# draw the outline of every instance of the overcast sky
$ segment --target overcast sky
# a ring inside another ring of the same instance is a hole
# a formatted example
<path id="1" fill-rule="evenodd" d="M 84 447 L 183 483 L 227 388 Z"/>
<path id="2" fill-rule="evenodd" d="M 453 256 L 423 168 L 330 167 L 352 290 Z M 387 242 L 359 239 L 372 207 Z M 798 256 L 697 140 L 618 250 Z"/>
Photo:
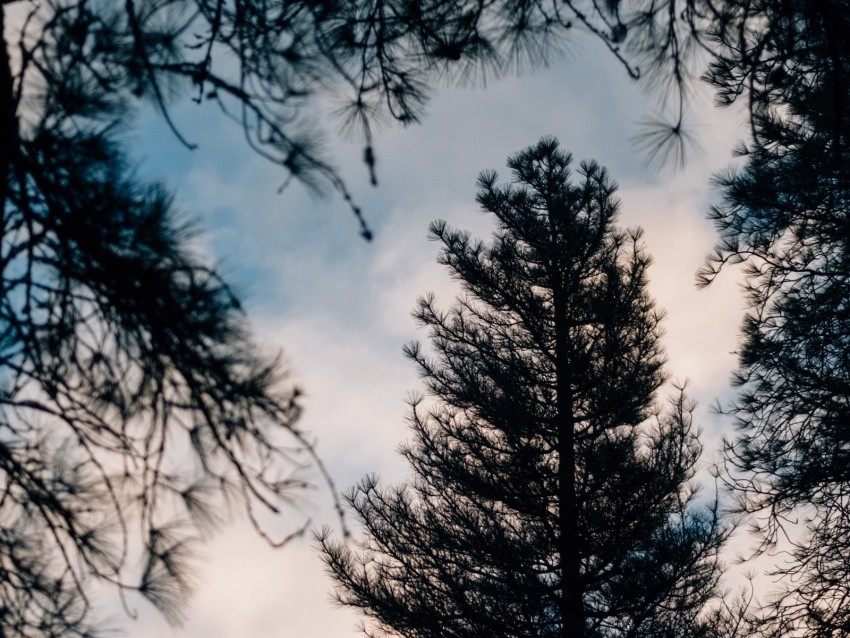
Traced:
<path id="1" fill-rule="evenodd" d="M 194 153 L 183 149 L 157 119 L 144 118 L 126 137 L 143 156 L 141 170 L 170 184 L 181 207 L 202 223 L 204 249 L 214 256 L 239 292 L 262 345 L 272 351 L 282 349 L 292 378 L 306 393 L 302 427 L 311 434 L 340 491 L 369 473 L 378 473 L 386 483 L 403 480 L 407 469 L 395 450 L 406 437 L 404 398 L 421 387 L 414 369 L 402 356 L 403 343 L 424 337 L 409 315 L 417 298 L 430 290 L 447 306 L 455 288 L 435 259 L 439 246 L 427 240 L 427 225 L 438 217 L 486 238 L 492 224 L 475 206 L 475 181 L 480 170 L 495 169 L 507 179 L 506 157 L 535 143 L 542 135 L 555 135 L 576 160 L 597 159 L 620 185 L 623 226 L 644 226 L 646 246 L 655 258 L 650 287 L 659 305 L 667 310 L 665 341 L 673 379 L 690 379 L 690 395 L 700 403 L 697 413 L 708 458 L 730 424 L 709 411 L 713 402 L 729 396 L 728 384 L 742 309 L 734 271 L 707 290 L 696 291 L 693 276 L 714 243 L 714 231 L 704 216 L 713 197 L 707 177 L 730 163 L 740 115 L 714 112 L 708 99 L 696 106 L 692 129 L 702 146 L 702 155 L 691 155 L 683 172 L 652 172 L 630 144 L 638 119 L 649 114 L 652 106 L 605 51 L 589 42 L 569 59 L 531 77 L 505 79 L 474 89 L 443 90 L 434 97 L 423 123 L 407 129 L 388 127 L 376 137 L 379 188 L 371 188 L 358 145 L 328 141 L 340 167 L 377 238 L 369 244 L 360 238 L 355 220 L 340 198 L 314 199 L 296 184 L 277 194 L 284 175 L 248 150 L 240 131 L 225 120 L 186 102 L 172 113 L 185 136 L 200 146 Z M 102 610 L 132 638 L 175 637 L 235 638 L 294 637 L 346 638 L 356 635 L 357 616 L 330 604 L 330 583 L 308 536 L 278 550 L 269 549 L 238 517 L 204 547 L 195 594 L 182 627 L 173 629 L 136 599 L 129 602 L 140 618 L 129 621 L 117 605 Z M 310 516 L 313 525 L 339 527 L 328 488 L 317 478 L 317 489 L 289 513 L 281 528 L 293 528 Z"/>

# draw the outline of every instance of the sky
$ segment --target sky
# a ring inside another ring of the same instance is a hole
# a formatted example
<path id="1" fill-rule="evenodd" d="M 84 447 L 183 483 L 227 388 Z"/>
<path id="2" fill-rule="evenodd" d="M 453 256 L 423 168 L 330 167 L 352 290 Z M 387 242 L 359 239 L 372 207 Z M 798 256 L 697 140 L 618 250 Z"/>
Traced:
<path id="1" fill-rule="evenodd" d="M 404 480 L 407 469 L 396 448 L 406 439 L 405 397 L 423 388 L 412 365 L 401 355 L 404 343 L 426 339 L 409 314 L 419 296 L 432 291 L 446 307 L 457 289 L 435 260 L 439 247 L 426 236 L 429 223 L 439 218 L 485 239 L 493 227 L 474 202 L 477 173 L 494 168 L 507 180 L 506 157 L 554 134 L 577 161 L 596 158 L 620 185 L 622 226 L 643 226 L 646 246 L 655 259 L 649 287 L 659 306 L 667 310 L 665 343 L 672 380 L 688 380 L 708 463 L 731 424 L 711 411 L 711 405 L 730 399 L 729 381 L 743 307 L 736 272 L 729 271 L 707 290 L 695 289 L 695 274 L 716 239 L 705 213 L 718 194 L 711 190 L 708 176 L 730 164 L 733 144 L 742 134 L 740 113 L 714 110 L 705 91 L 695 96 L 692 130 L 703 150 L 690 155 L 683 171 L 652 171 L 628 140 L 639 131 L 635 122 L 651 113 L 654 105 L 602 48 L 587 40 L 567 58 L 531 76 L 504 78 L 482 87 L 438 90 L 421 124 L 407 128 L 388 126 L 375 137 L 379 186 L 371 187 L 358 143 L 328 137 L 328 145 L 376 237 L 372 243 L 361 239 L 354 217 L 339 197 L 315 198 L 296 183 L 277 194 L 285 175 L 247 149 L 240 130 L 222 117 L 188 102 L 176 104 L 171 115 L 185 137 L 200 146 L 195 152 L 183 148 L 158 118 L 146 115 L 124 133 L 145 174 L 170 185 L 181 208 L 205 229 L 199 243 L 235 285 L 264 351 L 282 351 L 291 380 L 306 392 L 301 427 L 308 432 L 339 490 L 347 489 L 368 473 L 378 474 L 385 484 Z M 236 515 L 203 549 L 196 577 L 197 587 L 181 627 L 171 627 L 139 599 L 127 601 L 138 618 L 130 620 L 117 604 L 106 602 L 100 612 L 131 638 L 347 637 L 358 635 L 356 614 L 331 604 L 331 583 L 308 534 L 277 550 L 271 549 Z M 316 489 L 285 513 L 279 529 L 295 529 L 309 517 L 312 528 L 340 528 L 330 489 L 316 476 Z"/>

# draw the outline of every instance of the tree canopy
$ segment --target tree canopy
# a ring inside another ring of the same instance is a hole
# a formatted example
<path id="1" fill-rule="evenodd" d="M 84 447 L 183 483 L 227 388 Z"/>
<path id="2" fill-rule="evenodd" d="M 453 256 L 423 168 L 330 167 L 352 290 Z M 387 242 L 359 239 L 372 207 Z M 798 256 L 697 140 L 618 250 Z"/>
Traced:
<path id="1" fill-rule="evenodd" d="M 750 513 L 765 548 L 784 552 L 774 569 L 782 588 L 763 613 L 772 635 L 838 636 L 850 633 L 850 487 L 850 428 L 847 420 L 850 397 L 850 264 L 848 210 L 850 182 L 850 16 L 842 3 L 803 3 L 774 23 L 762 47 L 765 62 L 753 111 L 754 142 L 741 146 L 742 165 L 717 177 L 723 199 L 711 212 L 721 238 L 701 277 L 707 285 L 725 264 L 744 262 L 749 310 L 744 322 L 739 367 L 734 380 L 741 390 L 731 409 L 740 432 L 726 445 L 731 484 L 739 497 L 741 510 Z M 736 74 L 731 64 L 724 71 L 728 81 Z"/>
<path id="2" fill-rule="evenodd" d="M 825 61 L 841 62 L 843 34 L 831 17 L 844 9 L 841 0 L 605 0 L 451 0 L 338 0 L 327 2 L 259 2 L 255 0 L 132 0 L 122 3 L 94 0 L 4 1 L 4 13 L 16 12 L 2 54 L 4 147 L 12 150 L 18 137 L 35 127 L 57 129 L 85 125 L 101 131 L 126 120 L 139 100 L 153 103 L 188 147 L 168 111 L 179 96 L 214 104 L 243 128 L 249 146 L 282 168 L 281 183 L 293 177 L 316 189 L 333 188 L 361 215 L 323 142 L 330 130 L 341 128 L 364 141 L 364 159 L 376 183 L 374 129 L 387 119 L 407 125 L 419 121 L 435 88 L 446 83 L 485 82 L 506 73 L 532 71 L 555 60 L 583 34 L 600 41 L 624 66 L 627 76 L 641 81 L 661 99 L 659 113 L 644 118 L 635 138 L 653 160 L 682 162 L 690 132 L 688 123 L 689 93 L 695 79 L 702 76 L 715 86 L 718 104 L 727 105 L 742 99 L 749 109 L 752 141 L 759 143 L 761 112 L 782 120 L 789 87 L 802 82 Z M 836 25 L 828 35 L 832 44 L 818 58 L 792 51 L 794 44 L 813 21 Z M 15 52 L 11 76 L 6 76 L 10 50 Z M 16 132 L 15 113 L 24 126 Z"/>
<path id="3" fill-rule="evenodd" d="M 187 568 L 194 544 L 222 519 L 226 502 L 241 503 L 261 534 L 268 534 L 268 515 L 278 513 L 308 484 L 306 471 L 315 461 L 310 445 L 297 428 L 297 392 L 286 384 L 278 361 L 261 353 L 251 341 L 240 305 L 226 283 L 192 245 L 196 231 L 176 209 L 164 187 L 140 179 L 112 134 L 129 110 L 129 95 L 147 93 L 165 108 L 160 68 L 189 73 L 174 58 L 185 43 L 177 37 L 188 27 L 175 2 L 127 3 L 120 7 L 113 2 L 25 3 L 25 22 L 4 32 L 20 36 L 14 60 L 7 40 L 0 51 L 0 465 L 0 634 L 22 636 L 90 635 L 97 623 L 90 613 L 93 586 L 112 586 L 122 596 L 137 590 L 174 621 L 193 581 Z M 5 18 L 12 4 L 4 1 L 0 18 Z"/>
<path id="4" fill-rule="evenodd" d="M 664 410 L 652 407 L 663 378 L 659 314 L 646 291 L 649 258 L 640 245 L 640 231 L 617 229 L 616 186 L 599 165 L 587 161 L 573 174 L 570 155 L 560 150 L 556 140 L 548 138 L 508 159 L 514 181 L 501 187 L 494 172 L 481 173 L 477 200 L 497 221 L 497 229 L 489 245 L 437 221 L 430 231 L 443 246 L 440 258 L 464 289 L 453 307 L 443 311 L 431 294 L 421 299 L 414 315 L 429 330 L 432 354 L 416 343 L 405 349 L 425 380 L 427 395 L 412 399 L 409 419 L 413 440 L 401 450 L 412 468 L 412 481 L 385 489 L 371 476 L 345 496 L 365 532 L 356 550 L 320 535 L 324 560 L 337 585 L 337 600 L 369 617 L 368 635 L 433 636 L 708 636 L 705 623 L 719 578 L 718 554 L 728 531 L 713 508 L 695 505 L 692 480 L 701 451 L 685 395 L 679 391 Z"/>

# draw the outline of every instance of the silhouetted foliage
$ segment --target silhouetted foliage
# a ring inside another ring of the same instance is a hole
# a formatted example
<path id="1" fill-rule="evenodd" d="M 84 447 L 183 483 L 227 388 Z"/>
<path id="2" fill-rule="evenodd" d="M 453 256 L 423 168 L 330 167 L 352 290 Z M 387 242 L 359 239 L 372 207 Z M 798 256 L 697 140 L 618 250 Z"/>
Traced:
<path id="1" fill-rule="evenodd" d="M 490 245 L 436 221 L 431 235 L 444 245 L 440 258 L 465 290 L 450 310 L 440 310 L 433 296 L 422 297 L 414 316 L 430 331 L 433 358 L 416 343 L 405 348 L 426 381 L 427 396 L 411 399 L 412 442 L 401 449 L 414 472 L 411 482 L 384 489 L 370 476 L 345 496 L 365 530 L 358 550 L 332 541 L 326 531 L 318 538 L 341 604 L 357 608 L 374 622 L 365 629 L 369 635 L 434 636 L 712 636 L 704 622 L 719 579 L 718 553 L 727 533 L 715 507 L 696 506 L 691 482 L 701 451 L 691 420 L 691 406 L 681 389 L 662 411 L 653 412 L 654 395 L 663 381 L 659 315 L 646 291 L 648 256 L 640 246 L 640 230 L 618 230 L 616 187 L 601 167 L 591 161 L 572 174 L 570 157 L 549 137 L 509 159 L 515 182 L 499 187 L 495 171 L 480 176 L 478 201 L 499 223 Z"/>
<path id="2" fill-rule="evenodd" d="M 373 129 L 387 119 L 407 124 L 419 121 L 435 85 L 485 81 L 491 77 L 543 67 L 575 46 L 577 31 L 603 43 L 629 73 L 662 99 L 658 115 L 646 120 L 636 139 L 653 161 L 683 163 L 689 129 L 685 120 L 691 81 L 704 73 L 716 85 L 719 104 L 729 104 L 742 96 L 751 109 L 764 96 L 779 107 L 783 99 L 777 83 L 805 81 L 806 69 L 784 65 L 771 51 L 774 21 L 792 21 L 797 10 L 825 13 L 842 10 L 841 1 L 657 0 L 341 0 L 278 2 L 207 0 L 54 0 L 46 2 L 6 1 L 0 5 L 18 17 L 2 55 L 5 75 L 8 50 L 16 50 L 18 61 L 3 86 L 4 109 L 11 107 L 28 126 L 68 129 L 84 122 L 104 133 L 108 122 L 127 122 L 133 106 L 141 100 L 154 103 L 187 147 L 195 144 L 183 138 L 169 115 L 169 106 L 179 95 L 214 104 L 243 127 L 249 146 L 283 169 L 283 184 L 295 177 L 316 190 L 335 189 L 361 214 L 324 149 L 328 129 L 340 128 L 364 140 L 364 160 L 376 184 Z"/>
<path id="3" fill-rule="evenodd" d="M 56 0 L 41 2 L 7 0 L 0 5 L 16 17 L 0 59 L 3 132 L 0 165 L 13 161 L 19 139 L 37 130 L 48 131 L 69 143 L 69 131 L 81 128 L 107 136 L 131 119 L 133 107 L 141 101 L 153 102 L 181 141 L 191 148 L 169 116 L 169 105 L 181 95 L 214 104 L 243 127 L 249 146 L 283 169 L 283 185 L 295 178 L 317 191 L 334 188 L 351 205 L 367 238 L 371 235 L 345 184 L 324 150 L 327 129 L 337 127 L 361 138 L 372 183 L 377 183 L 373 137 L 375 126 L 388 119 L 408 124 L 419 120 L 436 84 L 486 81 L 490 77 L 543 66 L 572 48 L 577 30 L 601 41 L 628 71 L 662 99 L 659 113 L 644 122 L 635 139 L 653 161 L 683 163 L 690 132 L 685 118 L 692 79 L 703 74 L 716 87 L 719 105 L 729 105 L 742 96 L 750 108 L 753 139 L 758 143 L 757 111 L 763 103 L 776 112 L 784 107 L 783 88 L 807 80 L 808 66 L 787 64 L 772 52 L 794 45 L 775 39 L 774 23 L 795 24 L 798 11 L 826 16 L 843 8 L 841 1 L 766 0 L 533 0 L 349 0 L 281 2 L 206 0 Z M 10 50 L 16 54 L 8 76 Z"/>
<path id="4" fill-rule="evenodd" d="M 181 34 L 197 21 L 159 11 L 186 3 L 129 1 L 121 5 L 112 2 L 20 3 L 32 12 L 23 28 L 17 62 L 11 61 L 7 44 L 0 48 L 0 234 L 0 602 L 0 636 L 83 636 L 93 633 L 92 593 L 100 587 L 140 592 L 174 622 L 192 583 L 187 564 L 194 541 L 205 536 L 224 515 L 227 501 L 243 505 L 260 534 L 267 535 L 269 519 L 306 487 L 303 471 L 314 462 L 311 448 L 296 428 L 297 392 L 285 386 L 278 362 L 260 355 L 249 339 L 240 306 L 228 287 L 192 246 L 193 230 L 179 217 L 166 191 L 135 176 L 111 136 L 125 114 L 130 93 L 149 93 L 159 102 L 163 74 L 177 64 L 174 73 L 184 73 Z M 198 85 L 212 85 L 212 71 Z M 5 17 L 10 3 L 4 1 L 0 17 Z"/>
<path id="5" fill-rule="evenodd" d="M 509 71 L 543 66 L 571 48 L 578 31 L 602 42 L 633 77 L 659 98 L 659 113 L 641 119 L 641 129 L 634 139 L 652 162 L 682 164 L 691 134 L 688 122 L 689 99 L 695 79 L 705 79 L 715 90 L 717 105 L 724 107 L 742 101 L 749 115 L 750 146 L 771 146 L 770 124 L 786 122 L 785 111 L 793 108 L 793 94 L 811 86 L 811 79 L 830 65 L 841 68 L 846 61 L 845 0 L 572 0 L 453 0 L 365 0 L 348 5 L 362 7 L 358 16 L 345 18 L 351 29 L 364 35 L 354 45 L 364 52 L 364 68 L 381 72 L 382 83 L 376 75 L 367 87 L 381 87 L 373 96 L 393 95 L 400 105 L 387 110 L 403 122 L 416 119 L 429 89 L 438 78 L 456 82 L 473 81 Z M 829 98 L 840 109 L 844 102 L 840 90 Z M 366 114 L 366 105 L 355 99 L 350 109 Z"/>
<path id="6" fill-rule="evenodd" d="M 725 264 L 745 262 L 748 309 L 735 382 L 741 389 L 733 409 L 740 434 L 727 448 L 732 482 L 763 541 L 761 549 L 781 551 L 775 570 L 781 589 L 762 613 L 765 635 L 850 636 L 850 335 L 850 31 L 850 13 L 845 2 L 786 2 L 765 29 L 767 36 L 751 54 L 758 59 L 757 90 L 752 90 L 754 142 L 742 146 L 743 165 L 718 177 L 724 200 L 711 213 L 722 237 L 701 278 L 707 285 Z M 738 80 L 736 63 L 717 64 L 712 81 L 727 88 Z"/>

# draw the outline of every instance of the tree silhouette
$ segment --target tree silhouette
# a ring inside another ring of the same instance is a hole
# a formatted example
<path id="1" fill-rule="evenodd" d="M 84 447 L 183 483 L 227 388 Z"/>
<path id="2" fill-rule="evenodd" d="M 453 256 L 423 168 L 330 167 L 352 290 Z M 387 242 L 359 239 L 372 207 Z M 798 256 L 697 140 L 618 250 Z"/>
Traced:
<path id="1" fill-rule="evenodd" d="M 435 636 L 706 636 L 702 620 L 719 578 L 717 556 L 727 532 L 714 509 L 695 506 L 691 483 L 701 449 L 691 422 L 691 406 L 681 390 L 663 411 L 652 413 L 653 397 L 663 381 L 659 315 L 645 289 L 649 258 L 640 245 L 640 230 L 618 230 L 616 186 L 596 163 L 583 163 L 574 179 L 570 159 L 551 137 L 509 159 L 515 182 L 499 187 L 494 171 L 480 175 L 478 201 L 499 223 L 490 245 L 436 221 L 431 234 L 444 245 L 440 258 L 465 290 L 450 310 L 439 309 L 433 296 L 423 297 L 414 315 L 430 332 L 433 358 L 416 343 L 405 349 L 426 380 L 427 397 L 413 397 L 409 416 L 414 440 L 402 450 L 414 472 L 410 483 L 384 489 L 370 476 L 345 496 L 365 530 L 357 551 L 322 534 L 318 539 L 341 604 L 357 608 L 374 621 L 366 630 L 369 635 Z"/>
<path id="2" fill-rule="evenodd" d="M 298 415 L 297 392 L 285 385 L 278 361 L 262 356 L 250 340 L 238 301 L 217 273 L 192 248 L 193 228 L 178 215 L 166 191 L 135 176 L 112 134 L 129 109 L 128 95 L 145 92 L 165 108 L 161 85 L 166 71 L 192 76 L 179 62 L 180 34 L 191 25 L 176 12 L 167 22 L 160 13 L 180 3 L 127 1 L 123 6 L 105 2 L 27 3 L 16 62 L 7 45 L 0 47 L 0 207 L 2 219 L 0 318 L 0 635 L 68 636 L 93 634 L 96 623 L 90 614 L 93 586 L 110 585 L 122 595 L 137 590 L 175 622 L 192 583 L 187 567 L 193 544 L 220 521 L 226 502 L 242 503 L 258 531 L 275 545 L 286 539 L 268 536 L 268 514 L 276 514 L 307 485 L 305 471 L 317 460 L 295 424 Z M 215 81 L 212 72 L 197 83 L 209 87 Z M 12 4 L 4 1 L 0 20 Z"/>
<path id="3" fill-rule="evenodd" d="M 373 72 L 367 87 L 381 87 L 373 96 L 398 95 L 399 106 L 387 110 L 403 121 L 415 120 L 436 79 L 465 83 L 513 71 L 543 66 L 571 48 L 579 32 L 601 42 L 623 65 L 628 74 L 661 99 L 658 113 L 642 119 L 634 140 L 652 162 L 683 164 L 690 135 L 689 114 L 694 81 L 701 78 L 714 88 L 717 106 L 725 107 L 741 101 L 748 111 L 750 146 L 771 145 L 771 136 L 764 126 L 769 119 L 778 126 L 793 106 L 789 93 L 809 85 L 812 77 L 830 65 L 842 69 L 846 60 L 846 3 L 841 0 L 604 0 L 452 0 L 366 0 L 351 4 L 362 8 L 354 19 L 355 31 L 363 34 L 355 46 L 363 51 L 364 69 Z M 370 112 L 358 93 L 349 108 L 362 119 Z M 840 90 L 830 98 L 840 110 L 844 102 Z"/>
<path id="4" fill-rule="evenodd" d="M 763 44 L 759 91 L 753 107 L 756 141 L 741 148 L 744 164 L 718 177 L 724 200 L 712 213 L 722 238 L 701 276 L 707 285 L 725 264 L 745 262 L 749 311 L 745 319 L 736 382 L 741 391 L 732 409 L 740 434 L 727 448 L 733 486 L 739 491 L 741 510 L 755 515 L 753 526 L 763 542 L 760 549 L 783 551 L 774 572 L 783 587 L 762 613 L 766 635 L 843 636 L 850 633 L 850 451 L 848 412 L 850 401 L 850 260 L 848 223 L 850 182 L 850 17 L 843 2 L 788 3 L 787 13 L 770 25 L 770 37 Z M 731 64 L 719 82 L 729 84 L 735 72 Z"/>
<path id="5" fill-rule="evenodd" d="M 295 177 L 315 190 L 334 189 L 351 204 L 366 236 L 369 231 L 323 144 L 328 128 L 341 128 L 364 140 L 364 159 L 376 184 L 374 128 L 387 118 L 406 125 L 420 120 L 435 85 L 488 81 L 491 77 L 541 68 L 571 48 L 579 31 L 599 41 L 623 64 L 629 77 L 641 80 L 664 101 L 657 117 L 646 119 L 636 139 L 653 160 L 684 162 L 689 90 L 694 79 L 704 73 L 717 88 L 718 102 L 727 105 L 742 96 L 751 109 L 765 96 L 770 104 L 782 105 L 782 83 L 806 81 L 806 67 L 787 65 L 770 53 L 775 23 L 795 24 L 797 13 L 828 15 L 844 6 L 837 0 L 804 1 L 696 0 L 379 0 L 264 2 L 252 0 L 126 0 L 122 3 L 82 0 L 39 2 L 5 0 L 0 6 L 17 17 L 0 54 L 3 138 L 0 165 L 14 160 L 18 139 L 36 128 L 67 131 L 84 123 L 104 133 L 110 123 L 126 123 L 139 100 L 153 103 L 182 141 L 192 148 L 169 116 L 172 101 L 187 93 L 194 101 L 213 103 L 243 127 L 249 146 L 281 167 L 283 184 Z M 19 60 L 10 66 L 11 50 Z"/>
<path id="6" fill-rule="evenodd" d="M 119 153 L 96 135 L 84 141 L 78 138 L 72 150 L 53 140 L 40 138 L 33 146 L 50 170 L 28 180 L 26 190 L 12 189 L 11 203 L 26 197 L 26 210 L 7 204 L 4 222 L 0 406 L 0 574 L 0 634 L 28 636 L 86 635 L 90 577 L 125 590 L 138 590 L 174 621 L 191 584 L 184 566 L 193 540 L 221 519 L 221 496 L 243 502 L 261 534 L 265 513 L 275 513 L 306 485 L 300 473 L 310 461 L 311 449 L 295 426 L 298 410 L 295 391 L 284 388 L 278 364 L 259 355 L 249 339 L 238 303 L 224 283 L 189 247 L 191 228 L 177 218 L 168 196 L 156 186 L 143 187 L 126 171 Z"/>

